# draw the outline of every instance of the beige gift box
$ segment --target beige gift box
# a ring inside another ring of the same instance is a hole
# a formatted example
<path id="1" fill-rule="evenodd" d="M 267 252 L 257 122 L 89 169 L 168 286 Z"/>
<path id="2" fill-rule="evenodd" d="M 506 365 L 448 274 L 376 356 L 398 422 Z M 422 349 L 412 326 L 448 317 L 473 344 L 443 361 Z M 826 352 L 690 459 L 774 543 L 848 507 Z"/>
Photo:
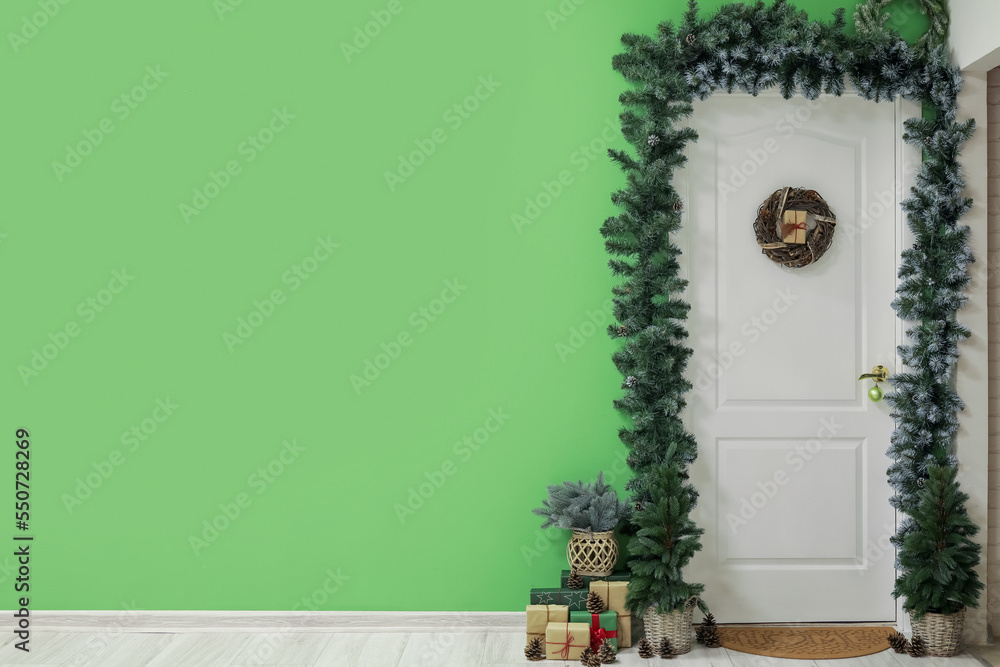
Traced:
<path id="1" fill-rule="evenodd" d="M 547 625 L 545 645 L 546 645 L 546 658 L 557 660 L 579 660 L 584 650 L 590 647 L 590 626 L 585 623 L 552 622 Z"/>
<path id="2" fill-rule="evenodd" d="M 618 613 L 618 617 L 617 621 L 618 625 L 618 637 L 617 635 L 619 649 L 631 647 L 632 643 L 631 631 L 632 623 L 632 619 L 630 614 L 626 614 Z"/>
<path id="3" fill-rule="evenodd" d="M 781 225 L 782 241 L 787 244 L 802 244 L 806 243 L 807 226 L 807 215 L 805 211 L 787 210 L 783 212 L 783 217 Z"/>
<path id="4" fill-rule="evenodd" d="M 527 630 L 527 643 L 537 637 L 541 639 L 544 644 L 546 628 L 549 622 L 568 622 L 569 618 L 569 607 L 565 605 L 528 605 L 526 608 Z"/>
<path id="5" fill-rule="evenodd" d="M 629 614 L 629 610 L 625 608 L 625 604 L 628 582 L 614 581 L 593 581 L 590 585 L 590 591 L 598 593 L 604 601 L 604 609 L 616 611 L 619 615 L 625 615 Z"/>

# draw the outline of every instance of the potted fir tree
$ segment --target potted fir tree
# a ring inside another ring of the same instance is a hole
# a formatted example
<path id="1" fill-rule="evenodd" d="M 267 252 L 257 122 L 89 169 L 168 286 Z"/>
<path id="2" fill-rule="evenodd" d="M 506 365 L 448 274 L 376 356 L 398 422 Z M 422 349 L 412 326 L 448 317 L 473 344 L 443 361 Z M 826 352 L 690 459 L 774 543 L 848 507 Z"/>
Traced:
<path id="1" fill-rule="evenodd" d="M 978 526 L 969 518 L 965 504 L 969 496 L 960 491 L 956 479 L 957 469 L 955 465 L 931 466 L 918 496 L 918 504 L 901 532 L 905 534 L 897 556 L 902 570 L 892 595 L 905 598 L 903 607 L 910 614 L 914 637 L 922 637 L 928 655 L 952 656 L 959 653 L 966 607 L 976 607 L 983 586 L 975 570 L 980 561 L 980 546 L 970 538 L 978 533 Z"/>
<path id="2" fill-rule="evenodd" d="M 543 507 L 532 509 L 533 513 L 546 518 L 541 528 L 555 527 L 572 530 L 573 535 L 567 547 L 567 557 L 570 567 L 585 576 L 606 576 L 611 574 L 617 561 L 619 551 L 614 531 L 620 522 L 629 516 L 630 508 L 626 502 L 619 502 L 616 493 L 603 479 L 603 472 L 599 472 L 595 483 L 573 482 L 547 486 L 548 498 L 543 501 Z"/>
<path id="3" fill-rule="evenodd" d="M 631 577 L 626 602 L 632 613 L 643 616 L 647 638 L 656 647 L 665 638 L 669 639 L 675 653 L 679 654 L 689 652 L 691 645 L 692 617 L 695 606 L 707 610 L 699 597 L 705 586 L 684 581 L 683 570 L 694 554 L 701 549 L 700 537 L 704 532 L 689 516 L 697 498 L 697 493 L 676 466 L 666 463 L 654 468 L 646 478 L 645 489 L 649 499 L 640 503 L 630 521 L 638 530 L 629 543 Z"/>

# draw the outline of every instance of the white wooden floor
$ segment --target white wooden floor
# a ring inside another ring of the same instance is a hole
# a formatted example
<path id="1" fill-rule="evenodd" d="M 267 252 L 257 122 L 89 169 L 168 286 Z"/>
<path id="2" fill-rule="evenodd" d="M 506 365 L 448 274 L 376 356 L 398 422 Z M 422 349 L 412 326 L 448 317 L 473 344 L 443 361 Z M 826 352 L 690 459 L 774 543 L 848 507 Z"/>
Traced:
<path id="1" fill-rule="evenodd" d="M 8 636 L 0 648 L 0 667 L 8 665 L 130 667 L 253 667 L 277 665 L 294 667 L 321 666 L 354 667 L 462 667 L 528 665 L 575 665 L 579 662 L 551 661 L 532 663 L 523 658 L 524 634 L 512 632 L 399 633 L 385 632 L 376 633 L 265 631 L 251 633 L 189 632 L 167 633 L 119 632 L 32 632 L 31 653 L 16 650 Z M 984 663 L 967 653 L 950 659 L 930 658 L 914 659 L 888 651 L 875 655 L 845 660 L 803 661 L 766 658 L 720 649 L 708 649 L 696 644 L 690 653 L 673 659 L 674 667 L 778 667 L 785 664 L 796 667 L 982 667 Z M 621 651 L 617 664 L 623 667 L 666 664 L 659 659 L 642 660 L 634 647 Z"/>

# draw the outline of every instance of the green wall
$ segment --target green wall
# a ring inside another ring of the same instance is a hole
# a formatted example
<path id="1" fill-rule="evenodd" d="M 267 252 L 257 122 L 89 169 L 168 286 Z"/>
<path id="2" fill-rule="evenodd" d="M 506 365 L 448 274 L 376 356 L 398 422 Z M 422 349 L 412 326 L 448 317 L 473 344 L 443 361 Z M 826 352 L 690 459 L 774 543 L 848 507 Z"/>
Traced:
<path id="1" fill-rule="evenodd" d="M 252 0 L 157 3 L 16 0 L 0 10 L 9 46 L 0 66 L 5 87 L 4 212 L 0 225 L 3 428 L 28 428 L 31 444 L 32 606 L 37 609 L 259 609 L 512 610 L 522 608 L 529 586 L 552 584 L 563 565 L 566 534 L 541 532 L 529 510 L 541 501 L 546 484 L 608 471 L 619 489 L 626 479 L 612 399 L 620 393 L 603 325 L 612 282 L 598 229 L 613 210 L 608 194 L 623 181 L 603 151 L 624 144 L 614 128 L 623 81 L 609 68 L 622 31 L 652 31 L 659 20 L 679 18 L 682 2 L 620 3 L 602 0 L 526 3 L 341 2 L 292 7 Z M 353 51 L 343 49 L 374 16 L 387 24 Z M 800 5 L 825 17 L 841 2 L 814 0 Z M 0 559 L 0 586 L 11 586 L 13 558 Z M 411 172 L 399 159 L 421 149 Z"/>

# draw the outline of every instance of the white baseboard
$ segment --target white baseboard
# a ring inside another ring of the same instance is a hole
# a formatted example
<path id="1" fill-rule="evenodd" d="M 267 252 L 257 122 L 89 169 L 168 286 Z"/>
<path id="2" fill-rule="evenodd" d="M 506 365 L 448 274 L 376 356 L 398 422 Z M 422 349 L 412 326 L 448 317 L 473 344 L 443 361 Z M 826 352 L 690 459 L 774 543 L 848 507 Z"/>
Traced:
<path id="1" fill-rule="evenodd" d="M 251 632 L 274 631 L 315 632 L 524 632 L 525 617 L 523 612 L 352 612 L 330 611 L 304 612 L 258 611 L 169 611 L 122 610 L 114 611 L 31 611 L 32 628 L 36 630 L 68 632 L 89 632 L 112 629 L 116 632 Z"/>

